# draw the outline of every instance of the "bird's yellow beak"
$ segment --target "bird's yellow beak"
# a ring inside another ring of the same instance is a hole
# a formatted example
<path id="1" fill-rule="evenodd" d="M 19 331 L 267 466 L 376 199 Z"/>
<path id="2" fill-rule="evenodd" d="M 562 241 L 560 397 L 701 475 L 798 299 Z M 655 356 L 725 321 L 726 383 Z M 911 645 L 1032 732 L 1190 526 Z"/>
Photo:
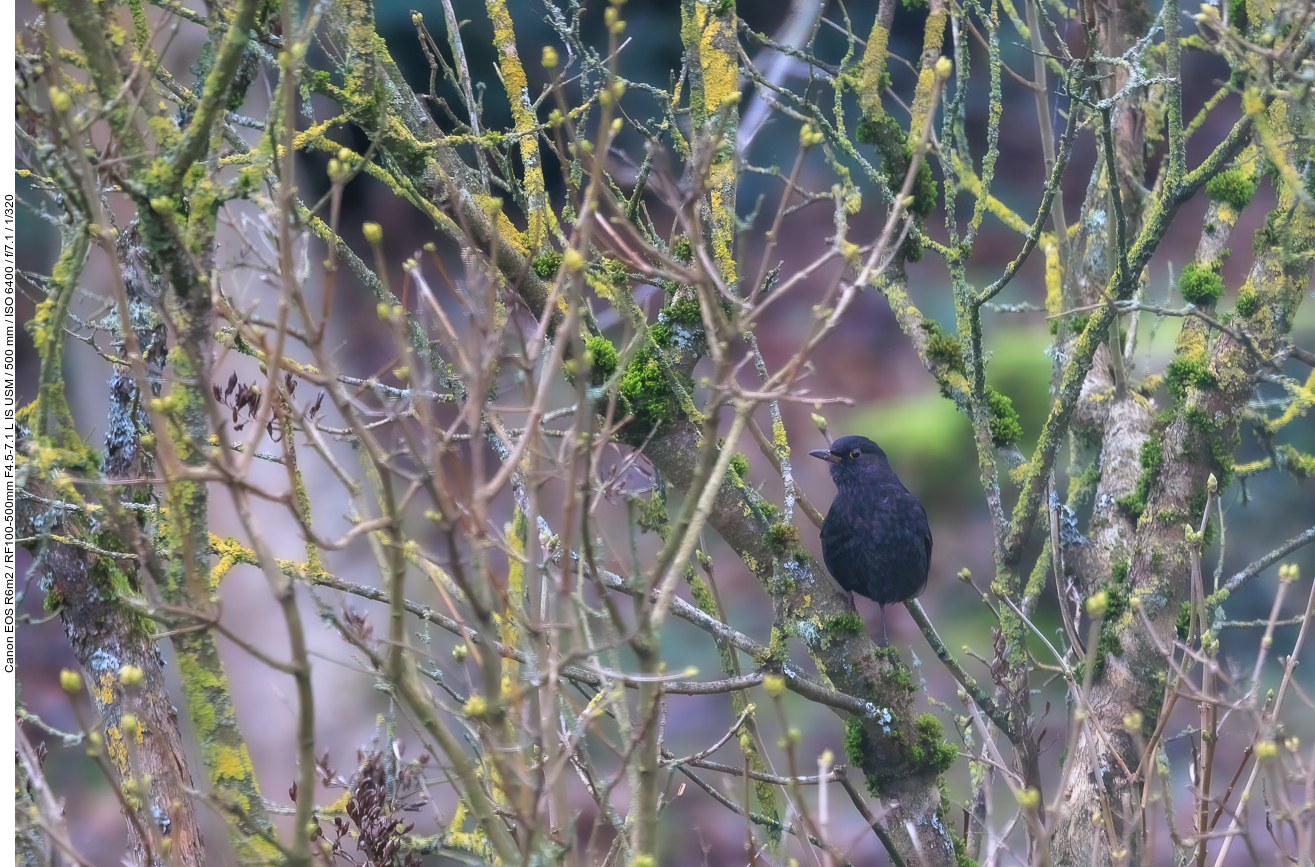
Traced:
<path id="1" fill-rule="evenodd" d="M 809 452 L 810 456 L 830 462 L 835 462 L 839 460 L 839 458 L 826 449 L 817 449 Z"/>

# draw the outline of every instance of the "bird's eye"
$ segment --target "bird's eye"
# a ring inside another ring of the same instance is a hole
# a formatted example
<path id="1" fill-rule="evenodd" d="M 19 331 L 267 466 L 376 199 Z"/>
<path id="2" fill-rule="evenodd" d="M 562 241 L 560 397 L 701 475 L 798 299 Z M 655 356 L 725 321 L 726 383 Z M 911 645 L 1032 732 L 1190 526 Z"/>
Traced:
<path id="1" fill-rule="evenodd" d="M 861 450 L 857 448 L 851 450 L 850 454 L 850 458 L 854 460 L 860 459 Z"/>

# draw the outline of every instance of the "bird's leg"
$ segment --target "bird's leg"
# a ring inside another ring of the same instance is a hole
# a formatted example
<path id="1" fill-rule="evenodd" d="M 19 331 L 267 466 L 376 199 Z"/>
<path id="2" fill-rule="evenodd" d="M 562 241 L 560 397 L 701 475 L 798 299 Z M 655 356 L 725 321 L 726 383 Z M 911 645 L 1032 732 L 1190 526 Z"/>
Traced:
<path id="1" fill-rule="evenodd" d="M 882 634 L 883 638 L 882 643 L 883 648 L 888 647 L 888 643 L 886 629 L 886 624 L 884 616 L 884 604 L 879 604 L 879 609 L 882 628 Z"/>
<path id="2" fill-rule="evenodd" d="M 844 591 L 844 597 L 849 611 L 853 612 L 857 612 L 856 604 L 854 600 L 854 595 L 853 591 Z"/>

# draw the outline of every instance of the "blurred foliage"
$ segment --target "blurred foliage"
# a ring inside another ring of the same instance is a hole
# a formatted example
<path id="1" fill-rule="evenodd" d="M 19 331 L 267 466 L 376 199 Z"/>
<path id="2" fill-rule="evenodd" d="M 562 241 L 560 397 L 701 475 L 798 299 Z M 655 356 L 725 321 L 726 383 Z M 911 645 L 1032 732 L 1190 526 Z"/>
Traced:
<path id="1" fill-rule="evenodd" d="M 957 502 L 978 502 L 981 490 L 970 421 L 936 390 L 935 382 L 928 378 L 926 391 L 920 395 L 902 396 L 870 404 L 853 415 L 844 431 L 869 436 L 882 445 L 905 484 L 916 489 L 923 500 L 939 501 L 944 506 Z M 987 375 L 992 386 L 1012 399 L 1024 430 L 1018 446 L 1026 453 L 1032 451 L 1048 411 L 1049 363 L 1044 350 L 1051 343 L 1045 326 L 1016 326 L 988 331 L 987 347 L 991 354 Z"/>

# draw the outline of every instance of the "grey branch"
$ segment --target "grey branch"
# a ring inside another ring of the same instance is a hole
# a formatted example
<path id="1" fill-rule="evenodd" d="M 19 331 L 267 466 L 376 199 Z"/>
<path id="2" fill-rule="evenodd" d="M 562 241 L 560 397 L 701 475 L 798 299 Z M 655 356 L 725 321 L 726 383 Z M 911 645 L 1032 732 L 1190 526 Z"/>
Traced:
<path id="1" fill-rule="evenodd" d="M 1295 550 L 1315 540 L 1315 527 L 1312 527 L 1257 560 L 1230 578 L 1225 584 L 1223 589 L 1232 591 Z"/>

